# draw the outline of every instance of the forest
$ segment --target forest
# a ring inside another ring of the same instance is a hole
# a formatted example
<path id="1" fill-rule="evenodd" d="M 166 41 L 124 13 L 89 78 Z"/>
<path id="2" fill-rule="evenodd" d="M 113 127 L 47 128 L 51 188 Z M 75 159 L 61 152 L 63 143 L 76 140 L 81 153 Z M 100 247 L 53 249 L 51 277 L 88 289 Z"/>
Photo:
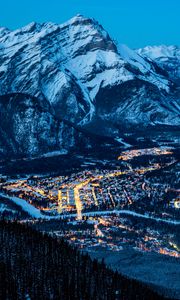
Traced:
<path id="1" fill-rule="evenodd" d="M 22 224 L 15 221 L 11 221 L 0 220 L 0 299 L 5 300 L 42 300 L 67 300 L 89 300 L 93 299 L 102 300 L 109 300 L 150 299 L 154 300 L 163 298 L 146 285 L 135 280 L 132 280 L 108 268 L 103 261 L 92 260 L 87 254 L 81 252 L 67 243 L 65 240 L 52 237 L 44 233 L 40 232 L 26 224 Z"/>

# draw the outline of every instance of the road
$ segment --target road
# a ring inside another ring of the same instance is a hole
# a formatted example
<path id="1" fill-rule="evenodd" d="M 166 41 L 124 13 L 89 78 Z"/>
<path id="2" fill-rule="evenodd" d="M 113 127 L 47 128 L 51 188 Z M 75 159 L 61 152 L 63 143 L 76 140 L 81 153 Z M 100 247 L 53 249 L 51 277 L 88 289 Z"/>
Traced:
<path id="1" fill-rule="evenodd" d="M 70 214 L 55 216 L 47 216 L 42 214 L 41 211 L 36 208 L 23 199 L 16 197 L 12 197 L 2 193 L 0 193 L 0 197 L 3 197 L 12 201 L 21 207 L 24 211 L 28 212 L 31 217 L 41 219 L 65 219 L 71 217 L 77 218 L 77 214 Z M 83 217 L 84 216 L 89 216 L 89 217 L 106 215 L 110 215 L 114 214 L 119 215 L 130 215 L 135 217 L 153 220 L 158 222 L 162 222 L 168 224 L 176 225 L 180 225 L 180 221 L 178 220 L 171 220 L 153 217 L 146 214 L 141 214 L 133 211 L 127 210 L 109 210 L 107 211 L 96 211 L 81 213 Z"/>

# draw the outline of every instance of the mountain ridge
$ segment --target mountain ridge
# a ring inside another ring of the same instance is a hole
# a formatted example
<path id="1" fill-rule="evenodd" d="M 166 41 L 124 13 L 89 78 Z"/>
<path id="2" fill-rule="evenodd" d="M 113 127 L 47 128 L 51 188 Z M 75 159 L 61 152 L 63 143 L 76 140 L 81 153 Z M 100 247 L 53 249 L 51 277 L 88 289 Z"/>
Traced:
<path id="1" fill-rule="evenodd" d="M 68 121 L 75 126 L 87 129 L 92 132 L 116 137 L 121 133 L 120 128 L 139 126 L 145 127 L 162 125 L 175 126 L 179 125 L 180 115 L 180 89 L 178 77 L 171 74 L 171 70 L 177 68 L 179 56 L 174 60 L 167 58 L 168 63 L 153 57 L 153 54 L 147 56 L 147 50 L 133 50 L 123 45 L 117 45 L 105 30 L 96 20 L 79 15 L 60 25 L 48 22 L 42 24 L 33 22 L 19 29 L 12 31 L 5 28 L 0 28 L 0 95 L 15 93 L 28 94 L 45 104 L 47 100 L 50 110 L 52 109 L 56 118 Z"/>

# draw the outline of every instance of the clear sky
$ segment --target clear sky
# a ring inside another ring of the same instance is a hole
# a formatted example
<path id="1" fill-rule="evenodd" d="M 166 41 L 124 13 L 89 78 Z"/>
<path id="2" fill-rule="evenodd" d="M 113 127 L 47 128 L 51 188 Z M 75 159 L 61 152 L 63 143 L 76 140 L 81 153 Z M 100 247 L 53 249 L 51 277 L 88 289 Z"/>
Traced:
<path id="1" fill-rule="evenodd" d="M 180 45 L 180 0 L 1 0 L 0 9 L 0 26 L 8 27 L 10 29 L 15 29 L 25 25 L 33 21 L 40 22 L 45 22 L 50 21 L 58 23 L 62 23 L 75 15 L 79 13 L 85 16 L 94 18 L 98 20 L 114 39 L 133 48 L 142 47 L 146 45 L 170 44 Z"/>

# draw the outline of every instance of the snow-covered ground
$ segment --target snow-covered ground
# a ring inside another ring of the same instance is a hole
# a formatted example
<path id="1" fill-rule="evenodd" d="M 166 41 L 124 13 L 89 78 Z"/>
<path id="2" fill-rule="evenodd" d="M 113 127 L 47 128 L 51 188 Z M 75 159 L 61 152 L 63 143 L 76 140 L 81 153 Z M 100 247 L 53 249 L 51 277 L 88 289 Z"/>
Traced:
<path id="1" fill-rule="evenodd" d="M 148 214 L 143 214 L 137 213 L 133 211 L 127 210 L 113 210 L 109 211 L 98 211 L 92 212 L 82 213 L 82 216 L 86 216 L 90 217 L 93 216 L 110 215 L 114 214 L 119 215 L 130 215 L 135 217 L 149 219 L 159 222 L 168 223 L 166 224 L 180 225 L 180 221 L 176 220 L 171 220 L 159 218 L 149 216 Z M 70 216 L 68 215 L 63 215 L 59 217 L 62 218 L 67 218 Z M 71 214 L 71 216 L 76 217 L 76 214 Z"/>
<path id="2" fill-rule="evenodd" d="M 77 214 L 69 214 L 53 216 L 47 216 L 42 214 L 40 210 L 36 208 L 25 200 L 21 199 L 21 198 L 9 196 L 2 193 L 0 193 L 0 197 L 1 196 L 13 202 L 18 205 L 33 218 L 42 219 L 65 219 L 71 217 L 77 217 Z M 162 222 L 167 224 L 180 225 L 180 221 L 176 220 L 171 220 L 153 217 L 145 213 L 146 214 L 141 214 L 133 211 L 127 210 L 110 210 L 106 211 L 82 212 L 82 216 L 86 216 L 89 217 L 93 216 L 110 215 L 114 214 L 119 215 L 128 215 L 140 218 L 149 219 L 159 222 Z"/>
<path id="3" fill-rule="evenodd" d="M 11 201 L 19 206 L 33 218 L 41 219 L 40 218 L 44 219 L 47 217 L 43 215 L 40 211 L 41 210 L 39 210 L 32 205 L 30 204 L 26 201 L 20 198 L 16 197 L 9 196 L 2 193 L 0 193 L 0 196 L 7 199 Z"/>
<path id="4" fill-rule="evenodd" d="M 125 142 L 123 138 L 118 137 L 116 138 L 115 139 L 115 140 L 123 145 L 127 148 L 131 148 L 129 147 L 133 146 Z"/>

